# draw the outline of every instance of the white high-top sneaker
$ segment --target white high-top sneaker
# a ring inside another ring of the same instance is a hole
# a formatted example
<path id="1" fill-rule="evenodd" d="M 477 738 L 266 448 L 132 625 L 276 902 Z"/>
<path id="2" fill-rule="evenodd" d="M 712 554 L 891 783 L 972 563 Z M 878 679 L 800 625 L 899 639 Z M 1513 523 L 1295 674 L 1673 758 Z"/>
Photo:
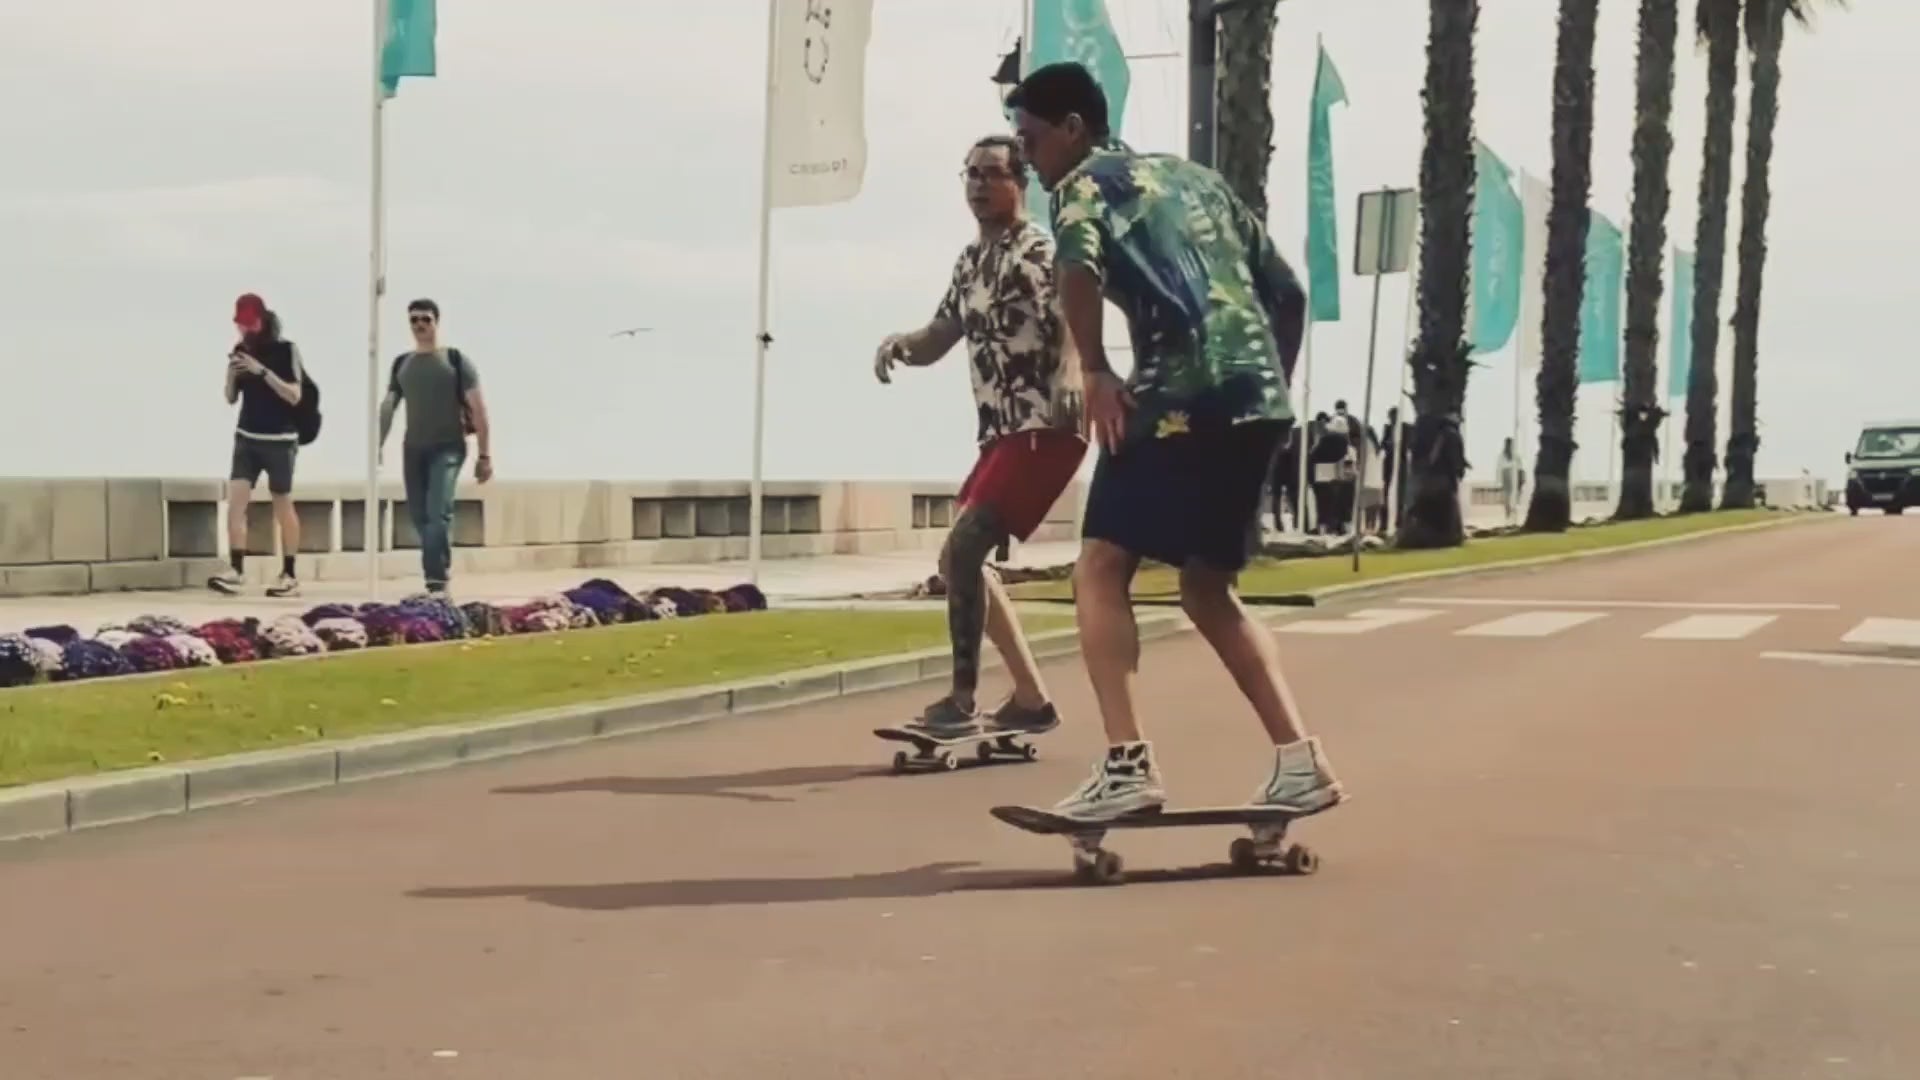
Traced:
<path id="1" fill-rule="evenodd" d="M 1329 809 L 1346 799 L 1344 788 L 1327 763 L 1317 737 L 1310 737 L 1276 749 L 1274 770 L 1250 801 L 1250 805 L 1288 808 L 1307 816 Z"/>
<path id="2" fill-rule="evenodd" d="M 1150 743 L 1142 741 L 1111 746 L 1104 758 L 1095 767 L 1089 779 L 1071 795 L 1054 806 L 1052 811 L 1061 816 L 1088 821 L 1108 820 L 1136 813 L 1156 811 L 1166 803 L 1166 796 L 1153 763 Z"/>

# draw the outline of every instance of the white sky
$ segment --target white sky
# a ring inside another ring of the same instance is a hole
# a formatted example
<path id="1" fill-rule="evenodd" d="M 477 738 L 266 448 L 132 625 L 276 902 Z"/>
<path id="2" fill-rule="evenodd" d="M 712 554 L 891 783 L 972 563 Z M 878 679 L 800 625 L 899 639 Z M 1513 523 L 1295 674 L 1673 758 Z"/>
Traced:
<path id="1" fill-rule="evenodd" d="M 255 289 L 281 311 L 325 390 L 327 430 L 302 460 L 306 476 L 354 477 L 364 459 L 371 0 L 94 0 L 81 6 L 0 1 L 0 365 L 0 473 L 18 475 L 219 475 L 232 423 L 217 393 L 234 294 Z M 766 12 L 760 0 L 667 2 L 442 0 L 439 79 L 408 81 L 388 110 L 389 294 L 382 353 L 399 351 L 405 300 L 424 293 L 442 302 L 450 336 L 482 367 L 498 429 L 496 455 L 505 478 L 744 477 L 749 463 L 757 183 Z M 968 143 L 1002 124 L 989 74 L 1016 34 L 1019 0 L 878 0 L 869 63 L 869 172 L 857 202 L 776 215 L 767 470 L 770 477 L 956 477 L 971 461 L 974 418 L 961 356 L 881 388 L 869 373 L 875 342 L 928 317 L 970 227 L 955 174 Z M 1915 292 L 1909 262 L 1920 228 L 1884 191 L 1916 163 L 1910 125 L 1882 123 L 1890 104 L 1920 98 L 1920 72 L 1902 49 L 1920 37 L 1920 6 L 1865 1 L 1789 41 L 1777 148 L 1760 379 L 1761 474 L 1835 473 L 1861 419 L 1920 414 L 1920 366 L 1898 354 Z M 1345 261 L 1357 191 L 1416 180 L 1427 5 L 1419 0 L 1287 0 L 1276 57 L 1272 227 L 1290 255 L 1303 245 L 1307 106 L 1316 34 L 1325 35 L 1352 101 L 1333 115 Z M 1514 166 L 1547 175 L 1555 7 L 1551 0 L 1482 0 L 1477 133 Z M 1593 206 L 1623 221 L 1630 197 L 1634 3 L 1602 6 Z M 1177 59 L 1137 62 L 1124 135 L 1140 148 L 1184 150 L 1184 67 Z M 1691 248 L 1702 121 L 1703 59 L 1685 46 L 1677 79 L 1671 241 Z M 1317 328 L 1315 403 L 1362 397 L 1368 283 L 1347 279 L 1342 322 Z M 1513 421 L 1511 352 L 1476 371 L 1467 411 L 1475 471 L 1487 470 Z M 1129 52 L 1183 48 L 1183 0 L 1109 0 Z M 1606 476 L 1609 388 L 1583 393 L 1581 475 Z M 1389 280 L 1383 296 L 1383 388 L 1404 329 L 1405 280 Z M 638 324 L 656 332 L 613 341 L 609 332 Z"/>

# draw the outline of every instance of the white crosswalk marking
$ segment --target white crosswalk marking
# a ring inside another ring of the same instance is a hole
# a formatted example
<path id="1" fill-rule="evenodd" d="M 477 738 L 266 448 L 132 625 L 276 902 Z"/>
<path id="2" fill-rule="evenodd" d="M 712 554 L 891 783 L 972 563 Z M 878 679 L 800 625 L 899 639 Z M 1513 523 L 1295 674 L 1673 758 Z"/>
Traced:
<path id="1" fill-rule="evenodd" d="M 1276 628 L 1279 632 L 1324 635 L 1356 635 L 1392 626 L 1415 622 L 1441 614 L 1436 610 L 1401 608 L 1386 609 L 1364 609 L 1348 613 L 1339 619 L 1295 620 L 1281 624 Z"/>
<path id="2" fill-rule="evenodd" d="M 1461 636 L 1524 638 L 1546 637 L 1580 625 L 1607 617 L 1605 613 L 1558 611 L 1531 611 L 1516 614 L 1465 628 L 1456 632 Z"/>
<path id="3" fill-rule="evenodd" d="M 1648 640 L 1730 641 L 1743 639 L 1776 620 L 1777 616 L 1766 615 L 1695 614 L 1673 621 L 1643 635 Z"/>
<path id="4" fill-rule="evenodd" d="M 1845 644 L 1874 645 L 1886 647 L 1920 648 L 1920 619 L 1866 618 L 1841 639 Z"/>

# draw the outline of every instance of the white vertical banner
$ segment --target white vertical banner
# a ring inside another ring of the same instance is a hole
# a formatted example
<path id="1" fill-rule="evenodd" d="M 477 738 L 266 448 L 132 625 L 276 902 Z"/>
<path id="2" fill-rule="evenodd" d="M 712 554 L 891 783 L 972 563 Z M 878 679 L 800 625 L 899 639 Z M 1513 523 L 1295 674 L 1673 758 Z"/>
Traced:
<path id="1" fill-rule="evenodd" d="M 865 69 L 874 0 L 772 0 L 775 4 L 769 117 L 769 204 L 774 208 L 824 205 L 851 200 L 861 191 L 867 160 L 865 124 Z"/>

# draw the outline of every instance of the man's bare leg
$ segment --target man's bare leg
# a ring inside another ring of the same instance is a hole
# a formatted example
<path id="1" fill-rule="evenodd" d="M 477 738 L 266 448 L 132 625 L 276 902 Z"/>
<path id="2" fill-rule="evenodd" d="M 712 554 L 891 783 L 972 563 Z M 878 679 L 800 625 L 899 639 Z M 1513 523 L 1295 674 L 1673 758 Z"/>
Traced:
<path id="1" fill-rule="evenodd" d="M 1271 632 L 1250 615 L 1233 590 L 1234 574 L 1191 563 L 1181 573 L 1182 608 L 1223 663 L 1254 710 L 1276 749 L 1273 773 L 1253 799 L 1255 804 L 1290 806 L 1310 813 L 1330 808 L 1345 798 L 1344 790 L 1325 759 L 1318 740 L 1308 735 L 1281 670 L 1278 647 Z"/>
<path id="2" fill-rule="evenodd" d="M 1076 621 L 1086 669 L 1102 715 L 1109 744 L 1135 743 L 1142 739 L 1134 708 L 1132 681 L 1139 664 L 1140 648 L 1130 593 L 1131 583 L 1139 562 L 1138 557 L 1107 541 L 1092 539 L 1085 541 L 1074 571 Z"/>
<path id="3" fill-rule="evenodd" d="M 978 728 L 976 697 L 980 668 L 980 653 L 989 616 L 988 593 L 985 571 L 986 558 L 1006 534 L 991 507 L 969 506 L 961 511 L 941 552 L 940 569 L 947 591 L 947 607 L 952 654 L 952 675 L 949 695 L 927 707 L 917 723 L 931 732 L 952 736 L 968 734 Z"/>
<path id="4" fill-rule="evenodd" d="M 988 568 L 983 570 L 987 606 L 985 633 L 1005 662 L 1013 686 L 1012 702 L 1023 710 L 1034 711 L 1045 707 L 1050 700 L 1042 680 L 1037 664 L 1010 600 L 997 574 Z"/>

